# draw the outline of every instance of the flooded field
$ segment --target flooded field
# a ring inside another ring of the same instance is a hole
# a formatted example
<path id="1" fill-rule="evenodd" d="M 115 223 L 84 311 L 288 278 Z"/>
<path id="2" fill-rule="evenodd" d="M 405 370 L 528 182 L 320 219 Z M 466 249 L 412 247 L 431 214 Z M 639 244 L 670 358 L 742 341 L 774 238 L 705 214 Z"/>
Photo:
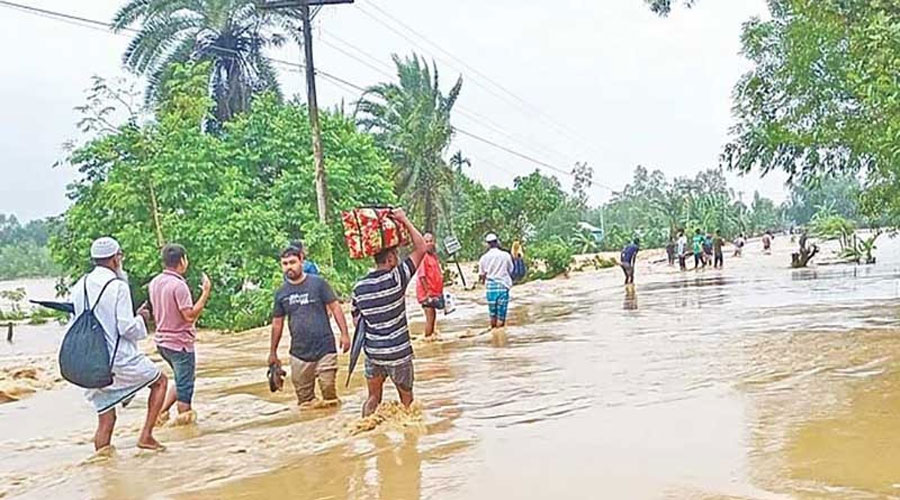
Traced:
<path id="1" fill-rule="evenodd" d="M 15 343 L 0 346 L 0 371 L 38 366 L 35 377 L 44 381 L 30 396 L 0 405 L 0 497 L 63 498 L 354 498 L 377 499 L 456 498 L 900 498 L 900 438 L 896 428 L 900 405 L 900 240 L 880 239 L 877 265 L 789 269 L 789 238 L 777 237 L 774 255 L 763 255 L 755 242 L 739 260 L 726 255 L 725 269 L 681 273 L 663 264 L 638 264 L 635 293 L 625 293 L 618 270 L 576 273 L 568 279 L 531 283 L 514 289 L 509 328 L 488 333 L 481 291 L 462 293 L 456 313 L 438 318 L 442 341 L 416 344 L 416 408 L 409 414 L 388 406 L 374 425 L 361 425 L 358 415 L 365 386 L 360 372 L 344 390 L 346 356 L 339 374 L 342 407 L 299 411 L 289 391 L 270 395 L 265 379 L 268 331 L 202 335 L 198 346 L 197 425 L 162 428 L 157 437 L 170 448 L 162 454 L 140 454 L 134 446 L 144 409 L 142 400 L 121 412 L 114 441 L 119 453 L 111 460 L 89 464 L 94 417 L 77 389 L 54 382 L 53 351 L 62 331 L 59 326 L 21 327 Z M 415 330 L 421 330 L 421 311 L 410 306 Z"/>

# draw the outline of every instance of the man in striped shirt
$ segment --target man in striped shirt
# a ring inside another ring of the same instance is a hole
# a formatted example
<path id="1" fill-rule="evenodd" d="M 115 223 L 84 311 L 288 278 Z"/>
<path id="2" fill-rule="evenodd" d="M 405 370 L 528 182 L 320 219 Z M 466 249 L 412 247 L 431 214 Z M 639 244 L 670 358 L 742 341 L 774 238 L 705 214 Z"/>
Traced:
<path id="1" fill-rule="evenodd" d="M 395 209 L 392 213 L 395 220 L 406 227 L 412 238 L 414 248 L 410 255 L 400 262 L 396 247 L 386 249 L 375 256 L 376 269 L 356 284 L 352 293 L 351 308 L 354 322 L 364 321 L 365 342 L 364 349 L 366 354 L 365 371 L 368 387 L 368 398 L 363 407 L 363 417 L 367 416 L 376 410 L 382 399 L 383 384 L 389 376 L 397 389 L 402 404 L 408 407 L 413 402 L 413 384 L 414 380 L 413 351 L 409 334 L 405 303 L 406 290 L 426 252 L 427 246 L 420 232 L 413 226 L 402 209 Z"/>

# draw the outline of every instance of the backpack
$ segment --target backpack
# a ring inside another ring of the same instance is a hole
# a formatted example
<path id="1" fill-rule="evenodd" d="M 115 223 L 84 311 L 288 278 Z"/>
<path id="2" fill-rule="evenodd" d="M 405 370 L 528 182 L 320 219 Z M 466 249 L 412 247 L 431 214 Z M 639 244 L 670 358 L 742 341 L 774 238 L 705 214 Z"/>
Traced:
<path id="1" fill-rule="evenodd" d="M 527 269 L 523 258 L 513 258 L 513 268 L 512 277 L 513 281 L 518 281 L 524 278 L 527 272 Z"/>
<path id="2" fill-rule="evenodd" d="M 89 300 L 87 290 L 87 279 L 84 279 L 84 309 L 68 329 L 62 341 L 59 356 L 59 364 L 62 377 L 81 388 L 94 389 L 106 387 L 113 384 L 112 363 L 106 340 L 106 332 L 94 313 L 94 309 L 99 302 L 107 288 L 115 279 L 108 281 L 103 287 L 93 306 L 89 308 Z M 113 361 L 119 345 L 119 336 L 118 335 L 112 357 Z"/>

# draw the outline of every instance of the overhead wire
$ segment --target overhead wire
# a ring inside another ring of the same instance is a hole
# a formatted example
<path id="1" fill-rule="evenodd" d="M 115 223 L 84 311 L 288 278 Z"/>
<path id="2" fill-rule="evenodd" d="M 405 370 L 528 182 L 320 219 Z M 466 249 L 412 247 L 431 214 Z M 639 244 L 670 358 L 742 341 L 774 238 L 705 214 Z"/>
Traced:
<path id="1" fill-rule="evenodd" d="M 457 103 L 453 109 L 460 115 L 470 120 L 478 126 L 483 127 L 503 136 L 525 148 L 535 152 L 540 151 L 573 163 L 575 158 L 556 149 L 545 145 L 531 138 L 520 138 L 504 130 L 501 125 L 489 118 Z M 330 33 L 325 30 L 320 31 L 330 39 L 339 42 L 375 64 L 382 65 L 383 68 L 390 68 L 388 64 L 345 40 Z M 389 78 L 397 76 L 389 73 L 387 69 L 376 69 L 373 65 L 337 48 L 325 38 L 320 38 L 320 41 L 372 69 Z"/>
<path id="2" fill-rule="evenodd" d="M 120 35 L 112 30 L 109 24 L 93 19 L 4 0 L 0 0 L 0 6 L 14 9 L 58 21 L 67 21 L 81 27 L 92 29 L 96 27 L 104 27 L 103 32 L 112 35 Z M 562 175 L 574 177 L 573 172 L 567 171 L 549 163 L 519 152 L 488 139 L 458 127 L 453 127 L 456 132 L 499 150 Z M 365 93 L 367 88 L 348 81 L 338 76 L 316 68 L 315 73 L 332 82 L 360 92 Z M 276 58 L 266 57 L 269 61 L 294 68 L 298 71 L 307 68 L 303 64 Z M 224 47 L 210 46 L 227 52 L 237 53 L 237 51 Z M 611 187 L 593 181 L 592 184 L 614 191 Z M 127 27 L 120 30 L 136 33 L 140 31 Z M 493 165 L 503 170 L 507 170 L 495 164 Z"/>
<path id="3" fill-rule="evenodd" d="M 492 79 L 428 38 L 393 15 L 386 11 L 383 7 L 379 7 L 374 0 L 369 0 L 366 5 L 374 9 L 382 15 L 443 53 L 474 74 L 479 76 L 497 88 L 503 93 L 519 103 L 519 105 L 530 110 L 541 117 L 545 122 L 556 128 L 561 135 L 576 144 L 592 149 L 599 154 L 602 154 L 590 142 L 578 137 L 579 133 L 558 122 L 554 118 Z M 361 4 L 355 4 L 359 10 L 365 14 L 420 48 L 420 46 L 397 30 L 364 9 Z"/>

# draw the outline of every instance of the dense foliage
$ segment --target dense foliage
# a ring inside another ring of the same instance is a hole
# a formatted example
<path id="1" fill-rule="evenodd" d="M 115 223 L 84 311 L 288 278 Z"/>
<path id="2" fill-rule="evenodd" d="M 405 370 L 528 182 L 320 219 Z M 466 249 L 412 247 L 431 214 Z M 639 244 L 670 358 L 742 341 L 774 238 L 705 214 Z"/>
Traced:
<path id="1" fill-rule="evenodd" d="M 338 215 L 331 215 L 332 225 L 322 226 L 316 218 L 311 140 L 305 105 L 279 103 L 271 94 L 259 97 L 248 112 L 229 122 L 221 133 L 209 134 L 201 125 L 214 105 L 206 93 L 207 64 L 177 68 L 168 86 L 156 121 L 142 127 L 127 124 L 116 133 L 100 136 L 75 151 L 70 159 L 83 176 L 70 190 L 73 206 L 66 212 L 60 233 L 50 241 L 53 253 L 71 281 L 89 268 L 88 249 L 92 239 L 108 233 L 120 240 L 126 253 L 126 265 L 139 300 L 146 294 L 145 285 L 160 268 L 158 249 L 166 242 L 179 242 L 188 248 L 192 264 L 189 282 L 196 284 L 200 271 L 208 272 L 215 286 L 204 321 L 209 326 L 244 328 L 265 323 L 271 306 L 271 291 L 282 281 L 277 254 L 290 240 L 303 237 L 310 254 L 341 294 L 347 292 L 352 280 L 363 272 L 368 263 L 350 261 L 345 250 Z M 334 212 L 362 204 L 387 204 L 395 202 L 388 164 L 369 135 L 358 132 L 353 122 L 344 116 L 325 113 L 322 122 L 331 207 Z"/>
<path id="2" fill-rule="evenodd" d="M 606 237 L 602 248 L 614 250 L 622 247 L 635 236 L 641 236 L 643 247 L 662 247 L 682 228 L 689 234 L 698 229 L 704 232 L 722 231 L 724 237 L 735 237 L 738 233 L 753 234 L 783 227 L 782 212 L 772 201 L 755 193 L 751 206 L 746 206 L 727 185 L 723 172 L 717 168 L 701 172 L 693 179 L 677 178 L 670 182 L 660 170 L 649 172 L 646 168 L 639 166 L 635 169 L 633 180 L 622 191 L 615 193 L 610 201 L 602 207 L 592 211 L 587 216 L 587 221 L 596 226 L 605 225 Z"/>
<path id="3" fill-rule="evenodd" d="M 744 26 L 743 53 L 755 65 L 736 86 L 734 111 L 738 121 L 732 130 L 733 140 L 727 145 L 723 158 L 726 164 L 742 172 L 783 170 L 795 181 L 804 181 L 830 175 L 852 175 L 862 171 L 866 176 L 866 188 L 862 192 L 862 208 L 869 216 L 886 215 L 895 225 L 900 218 L 900 74 L 897 70 L 900 57 L 900 12 L 894 0 L 769 0 L 770 20 L 753 19 Z"/>
<path id="4" fill-rule="evenodd" d="M 49 252 L 46 246 L 52 229 L 52 222 L 47 220 L 33 220 L 22 226 L 14 215 L 0 214 L 0 280 L 6 280 L 27 277 L 37 277 L 56 276 L 58 270 L 50 257 Z"/>
<path id="5" fill-rule="evenodd" d="M 483 251 L 485 234 L 496 233 L 506 247 L 519 240 L 526 246 L 526 256 L 529 248 L 558 237 L 568 241 L 574 234 L 580 215 L 580 209 L 569 194 L 563 191 L 558 180 L 535 171 L 531 175 L 515 178 L 512 189 L 494 186 L 487 188 L 461 173 L 456 176 L 456 190 L 452 203 L 454 214 L 440 229 L 442 233 L 455 233 L 462 245 L 461 258 L 474 259 Z"/>
<path id="6" fill-rule="evenodd" d="M 832 213 L 853 221 L 860 221 L 864 218 L 860 211 L 859 204 L 862 188 L 858 179 L 853 175 L 842 175 L 838 176 L 815 179 L 808 183 L 796 183 L 791 186 L 790 197 L 785 207 L 787 217 L 798 225 L 806 225 L 819 213 Z"/>

